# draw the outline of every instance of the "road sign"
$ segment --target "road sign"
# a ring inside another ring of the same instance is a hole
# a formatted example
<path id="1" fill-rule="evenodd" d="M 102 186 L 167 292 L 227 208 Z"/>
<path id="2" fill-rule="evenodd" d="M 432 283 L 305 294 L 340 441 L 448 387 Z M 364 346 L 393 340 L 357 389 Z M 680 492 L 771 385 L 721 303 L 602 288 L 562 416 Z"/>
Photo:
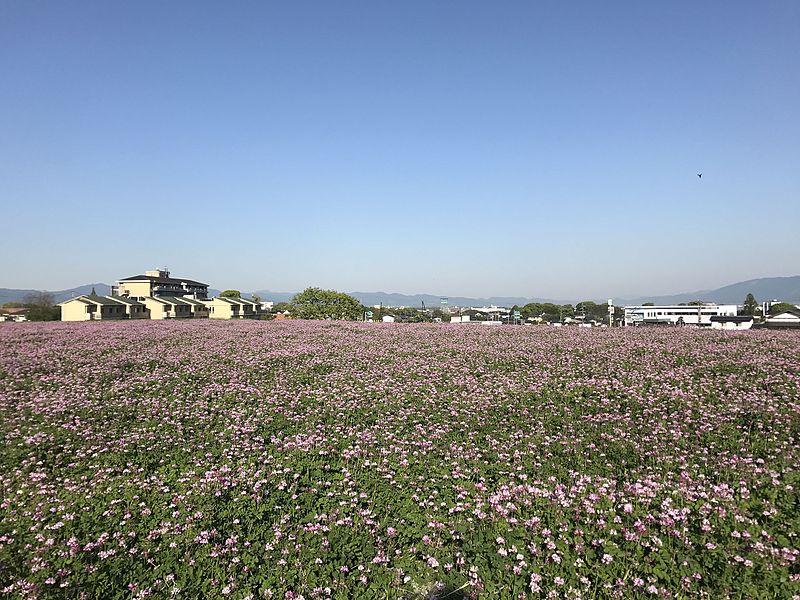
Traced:
<path id="1" fill-rule="evenodd" d="M 366 314 L 368 318 L 372 317 L 373 316 L 373 312 L 371 311 L 367 311 Z"/>
<path id="2" fill-rule="evenodd" d="M 443 305 L 447 305 L 448 303 L 448 298 L 441 298 L 440 300 L 440 304 Z"/>
<path id="3" fill-rule="evenodd" d="M 519 318 L 520 316 L 520 311 L 516 310 L 515 310 L 513 314 L 513 315 L 515 318 Z"/>

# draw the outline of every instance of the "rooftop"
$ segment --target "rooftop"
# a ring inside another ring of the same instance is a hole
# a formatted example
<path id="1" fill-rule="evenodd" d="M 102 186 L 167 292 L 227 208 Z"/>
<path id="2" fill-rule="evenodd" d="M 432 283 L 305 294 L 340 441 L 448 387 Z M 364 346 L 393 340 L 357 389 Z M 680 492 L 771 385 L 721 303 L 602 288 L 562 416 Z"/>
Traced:
<path id="1" fill-rule="evenodd" d="M 186 284 L 207 287 L 210 285 L 209 284 L 198 282 L 193 280 L 170 277 L 156 276 L 144 274 L 123 278 L 118 280 L 119 282 L 138 281 L 148 281 L 161 283 Z"/>

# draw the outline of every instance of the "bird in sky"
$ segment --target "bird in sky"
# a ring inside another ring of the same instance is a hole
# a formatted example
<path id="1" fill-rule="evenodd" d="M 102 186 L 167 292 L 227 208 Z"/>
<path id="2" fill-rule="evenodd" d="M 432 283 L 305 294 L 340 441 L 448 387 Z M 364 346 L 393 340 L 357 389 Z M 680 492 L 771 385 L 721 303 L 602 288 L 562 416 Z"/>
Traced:
<path id="1" fill-rule="evenodd" d="M 697 173 L 698 178 L 702 178 L 702 171 L 701 173 Z"/>

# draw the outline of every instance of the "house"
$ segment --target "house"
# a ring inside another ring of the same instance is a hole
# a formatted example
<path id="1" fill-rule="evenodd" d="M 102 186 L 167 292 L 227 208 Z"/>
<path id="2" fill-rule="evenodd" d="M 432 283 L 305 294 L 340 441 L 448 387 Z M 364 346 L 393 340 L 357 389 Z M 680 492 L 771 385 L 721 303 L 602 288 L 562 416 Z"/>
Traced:
<path id="1" fill-rule="evenodd" d="M 194 318 L 208 318 L 210 313 L 209 308 L 203 301 L 194 298 L 188 297 L 183 297 L 179 299 L 184 302 L 189 304 L 193 319 Z"/>
<path id="2" fill-rule="evenodd" d="M 150 318 L 154 320 L 160 320 L 174 318 L 192 318 L 192 305 L 180 298 L 167 296 L 160 297 L 140 297 L 139 300 L 145 304 L 150 312 Z"/>
<path id="3" fill-rule="evenodd" d="M 788 309 L 777 314 L 768 316 L 764 324 L 767 328 L 800 328 L 800 309 Z"/>
<path id="4" fill-rule="evenodd" d="M 749 329 L 753 326 L 754 322 L 753 316 L 739 316 L 715 315 L 710 317 L 711 327 L 713 329 L 736 330 L 745 330 Z"/>
<path id="5" fill-rule="evenodd" d="M 168 296 L 172 297 L 191 296 L 198 299 L 204 299 L 208 297 L 208 284 L 186 279 L 171 277 L 169 271 L 165 269 L 147 271 L 143 274 L 120 279 L 117 286 L 112 286 L 112 296 L 145 297 L 161 297 Z"/>
<path id="6" fill-rule="evenodd" d="M 101 296 L 94 294 L 89 294 L 76 297 L 58 304 L 61 309 L 61 321 L 68 321 L 119 320 L 129 318 L 129 312 L 136 306 L 130 303 L 126 304 L 108 296 Z M 138 306 L 135 312 L 139 313 Z"/>
<path id="7" fill-rule="evenodd" d="M 225 297 L 214 297 L 214 298 L 202 300 L 205 305 L 209 308 L 209 318 L 214 319 L 252 319 L 259 318 L 263 313 L 259 303 L 255 301 L 241 298 Z"/>
<path id="8" fill-rule="evenodd" d="M 150 319 L 150 314 L 148 308 L 144 303 L 138 300 L 126 297 L 107 297 L 105 298 L 109 298 L 121 304 L 125 307 L 125 312 L 128 319 Z"/>
<path id="9" fill-rule="evenodd" d="M 395 321 L 395 317 L 391 315 L 386 315 L 382 316 L 382 322 L 387 323 L 394 323 Z"/>

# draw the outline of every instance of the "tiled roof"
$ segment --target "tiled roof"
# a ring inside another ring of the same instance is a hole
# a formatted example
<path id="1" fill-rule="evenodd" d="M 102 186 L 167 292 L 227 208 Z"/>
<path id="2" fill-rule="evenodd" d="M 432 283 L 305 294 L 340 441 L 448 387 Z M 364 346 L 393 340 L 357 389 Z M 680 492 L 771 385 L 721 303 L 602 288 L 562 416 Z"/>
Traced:
<path id="1" fill-rule="evenodd" d="M 160 296 L 159 300 L 171 305 L 190 306 L 191 303 L 182 298 L 178 297 L 170 296 Z"/>
<path id="2" fill-rule="evenodd" d="M 117 302 L 132 306 L 137 305 L 143 305 L 142 301 L 135 300 L 127 297 L 123 297 L 113 296 L 112 298 Z"/>
<path id="3" fill-rule="evenodd" d="M 199 300 L 192 298 L 184 297 L 179 298 L 184 302 L 195 306 L 200 306 L 205 307 L 205 304 L 200 300 Z"/>
<path id="4" fill-rule="evenodd" d="M 75 298 L 85 303 L 94 304 L 108 306 L 118 306 L 123 304 L 111 297 L 94 295 L 85 295 Z"/>

